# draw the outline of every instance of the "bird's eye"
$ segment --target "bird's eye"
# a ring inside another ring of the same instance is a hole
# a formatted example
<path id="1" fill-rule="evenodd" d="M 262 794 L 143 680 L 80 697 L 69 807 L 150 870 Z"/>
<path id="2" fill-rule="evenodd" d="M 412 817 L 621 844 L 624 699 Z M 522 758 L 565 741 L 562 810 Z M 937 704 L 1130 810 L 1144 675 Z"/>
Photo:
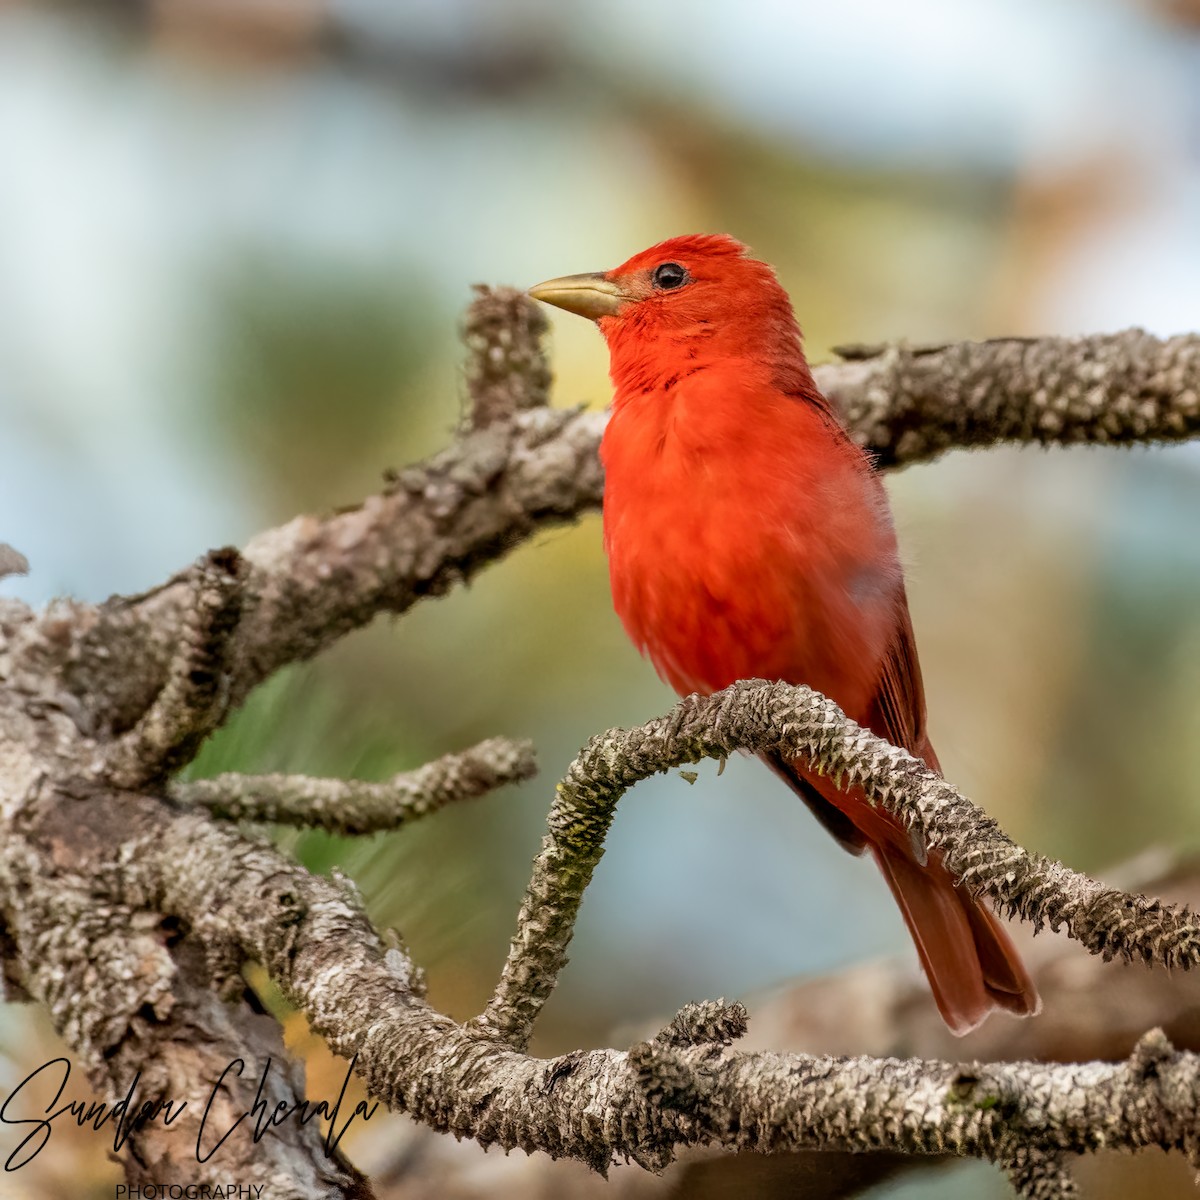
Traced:
<path id="1" fill-rule="evenodd" d="M 668 262 L 657 266 L 652 275 L 653 286 L 661 290 L 669 290 L 678 288 L 688 281 L 689 277 L 685 268 L 678 263 Z"/>

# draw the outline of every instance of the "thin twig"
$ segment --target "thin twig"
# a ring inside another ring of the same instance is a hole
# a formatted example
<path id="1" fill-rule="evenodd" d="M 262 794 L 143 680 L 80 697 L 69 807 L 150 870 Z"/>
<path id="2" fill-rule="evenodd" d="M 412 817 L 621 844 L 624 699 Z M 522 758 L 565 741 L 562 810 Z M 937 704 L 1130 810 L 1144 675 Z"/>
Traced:
<path id="1" fill-rule="evenodd" d="M 0 579 L 14 575 L 23 575 L 28 573 L 29 565 L 27 558 L 9 544 L 0 542 Z"/>
<path id="2" fill-rule="evenodd" d="M 344 835 L 365 835 L 397 828 L 456 801 L 478 797 L 500 786 L 534 777 L 537 760 L 531 742 L 492 737 L 465 751 L 446 755 L 381 783 L 277 774 L 250 776 L 231 773 L 174 785 L 170 792 L 176 800 L 208 809 L 212 815 L 226 820 L 270 823 L 322 829 Z"/>

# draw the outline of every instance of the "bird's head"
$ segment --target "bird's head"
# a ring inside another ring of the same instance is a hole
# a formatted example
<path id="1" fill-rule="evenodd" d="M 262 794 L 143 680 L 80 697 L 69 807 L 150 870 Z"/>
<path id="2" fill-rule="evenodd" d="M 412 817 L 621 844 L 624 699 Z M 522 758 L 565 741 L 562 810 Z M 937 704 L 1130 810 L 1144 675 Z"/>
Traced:
<path id="1" fill-rule="evenodd" d="M 789 300 L 770 266 L 747 255 L 746 246 L 726 235 L 686 235 L 664 241 L 637 254 L 616 269 L 550 279 L 529 289 L 530 296 L 595 321 L 610 347 L 615 379 L 622 368 L 644 363 L 649 355 L 665 359 L 678 356 L 693 361 L 709 358 L 803 362 L 798 330 Z"/>

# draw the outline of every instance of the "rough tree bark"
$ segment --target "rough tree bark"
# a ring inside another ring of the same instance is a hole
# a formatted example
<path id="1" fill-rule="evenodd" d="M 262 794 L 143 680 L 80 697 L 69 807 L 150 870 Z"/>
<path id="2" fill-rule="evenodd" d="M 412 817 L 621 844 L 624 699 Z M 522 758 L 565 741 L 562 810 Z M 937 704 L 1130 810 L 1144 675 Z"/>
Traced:
<path id="1" fill-rule="evenodd" d="M 973 1155 L 997 1163 L 1024 1196 L 1069 1196 L 1068 1157 L 1104 1146 L 1180 1148 L 1199 1167 L 1200 1060 L 1149 1029 L 1125 1062 L 1063 1066 L 1027 1061 L 964 1066 L 933 1059 L 840 1058 L 733 1048 L 746 1026 L 741 1005 L 695 1004 L 632 1049 L 580 1051 L 544 1062 L 525 1053 L 529 1031 L 564 962 L 575 915 L 618 800 L 633 782 L 668 766 L 745 748 L 779 747 L 862 782 L 868 794 L 941 848 L 965 885 L 1029 921 L 1064 929 L 1095 953 L 1187 968 L 1200 952 L 1200 929 L 1191 913 L 1116 891 L 1024 851 L 938 776 L 850 723 L 830 701 L 805 689 L 749 681 L 705 701 L 686 700 L 657 722 L 593 739 L 560 785 L 504 975 L 485 1014 L 460 1026 L 425 1003 L 419 968 L 399 946 L 384 947 L 347 880 L 316 878 L 232 822 L 259 819 L 361 831 L 392 827 L 531 771 L 530 748 L 498 739 L 378 786 L 280 776 L 177 783 L 173 777 L 249 692 L 285 664 L 312 656 L 382 612 L 397 613 L 448 590 L 550 523 L 572 520 L 600 503 L 599 414 L 547 408 L 548 372 L 539 345 L 544 318 L 517 292 L 482 290 L 466 322 L 473 407 L 455 444 L 429 462 L 400 472 L 351 511 L 298 519 L 235 550 L 217 550 L 150 593 L 91 605 L 61 600 L 36 613 L 14 600 L 0 602 L 0 906 L 5 978 L 12 992 L 42 1003 L 100 1094 L 118 1100 L 140 1072 L 138 1099 L 188 1101 L 170 1128 L 155 1120 L 130 1131 L 124 1162 L 131 1183 L 236 1180 L 287 1197 L 370 1196 L 370 1185 L 338 1152 L 326 1153 L 317 1124 L 290 1124 L 255 1145 L 245 1123 L 203 1164 L 194 1155 L 207 1096 L 221 1076 L 210 1128 L 227 1129 L 251 1104 L 268 1055 L 270 1103 L 296 1101 L 300 1074 L 239 974 L 244 962 L 257 960 L 337 1052 L 353 1058 L 372 1095 L 436 1128 L 487 1143 L 574 1157 L 602 1172 L 621 1157 L 659 1169 L 682 1147 Z M 1135 442 L 1180 440 L 1200 433 L 1200 337 L 1157 340 L 1134 331 L 1105 337 L 862 350 L 817 372 L 857 435 L 887 467 L 926 460 L 949 448 L 1009 441 Z M 5 547 L 0 575 L 24 565 Z"/>

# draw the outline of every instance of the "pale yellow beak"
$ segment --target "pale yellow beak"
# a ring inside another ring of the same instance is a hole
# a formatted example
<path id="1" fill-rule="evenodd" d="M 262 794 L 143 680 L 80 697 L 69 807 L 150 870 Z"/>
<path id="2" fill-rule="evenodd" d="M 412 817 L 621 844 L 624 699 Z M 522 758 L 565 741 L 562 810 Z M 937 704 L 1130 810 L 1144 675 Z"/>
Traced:
<path id="1" fill-rule="evenodd" d="M 528 289 L 528 294 L 533 298 L 593 320 L 616 314 L 622 304 L 630 298 L 615 284 L 610 281 L 601 273 L 584 273 L 547 280 Z"/>

